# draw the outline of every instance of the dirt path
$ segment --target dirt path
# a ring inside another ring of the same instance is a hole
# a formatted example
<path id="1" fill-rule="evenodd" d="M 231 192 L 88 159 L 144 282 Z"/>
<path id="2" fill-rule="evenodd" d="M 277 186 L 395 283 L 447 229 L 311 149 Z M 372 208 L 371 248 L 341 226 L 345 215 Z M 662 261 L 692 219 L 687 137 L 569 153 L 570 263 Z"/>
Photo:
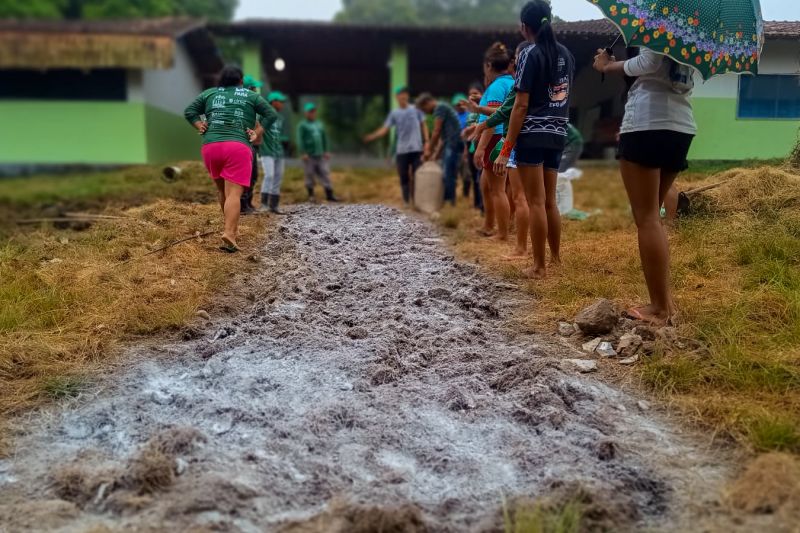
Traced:
<path id="1" fill-rule="evenodd" d="M 497 525 L 502 498 L 545 495 L 560 487 L 580 482 L 617 518 L 670 529 L 690 501 L 699 502 L 725 474 L 723 468 L 710 462 L 654 414 L 640 412 L 634 399 L 575 372 L 561 361 L 567 348 L 509 330 L 508 315 L 524 302 L 517 293 L 449 257 L 434 231 L 423 223 L 382 206 L 309 207 L 281 221 L 282 226 L 263 252 L 264 279 L 253 279 L 254 305 L 241 315 L 199 331 L 196 339 L 165 346 L 114 378 L 92 395 L 19 421 L 25 432 L 17 441 L 16 456 L 0 462 L 0 523 L 10 531 L 34 529 L 84 531 L 92 525 L 160 530 L 271 531 L 321 513 L 330 501 L 392 508 L 412 503 L 433 531 L 483 531 Z"/>

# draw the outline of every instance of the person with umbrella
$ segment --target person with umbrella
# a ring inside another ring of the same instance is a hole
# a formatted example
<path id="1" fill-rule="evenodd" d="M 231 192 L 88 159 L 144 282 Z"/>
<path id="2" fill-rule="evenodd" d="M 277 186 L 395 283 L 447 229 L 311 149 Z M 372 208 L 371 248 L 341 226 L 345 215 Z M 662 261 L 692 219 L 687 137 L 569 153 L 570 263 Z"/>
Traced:
<path id="1" fill-rule="evenodd" d="M 640 255 L 650 299 L 650 304 L 628 310 L 629 317 L 658 325 L 671 323 L 677 312 L 670 286 L 670 258 L 667 234 L 661 218 L 661 208 L 679 173 L 688 168 L 687 157 L 697 129 L 693 114 L 691 98 L 695 68 L 705 79 L 728 72 L 756 74 L 763 40 L 763 21 L 758 0 L 727 0 L 723 2 L 703 0 L 676 0 L 667 7 L 663 2 L 643 3 L 636 0 L 588 0 L 603 10 L 606 16 L 619 27 L 628 46 L 640 46 L 640 54 L 626 61 L 618 61 L 605 50 L 598 50 L 593 67 L 605 75 L 624 75 L 637 78 L 629 91 L 618 148 L 621 172 L 637 226 Z"/>

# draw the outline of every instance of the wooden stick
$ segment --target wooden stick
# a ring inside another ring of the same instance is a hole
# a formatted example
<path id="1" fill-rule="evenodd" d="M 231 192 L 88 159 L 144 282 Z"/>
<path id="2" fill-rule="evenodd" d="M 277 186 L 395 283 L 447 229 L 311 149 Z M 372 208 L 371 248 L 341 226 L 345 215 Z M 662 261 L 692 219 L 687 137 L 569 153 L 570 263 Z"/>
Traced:
<path id="1" fill-rule="evenodd" d="M 88 218 L 97 219 L 120 220 L 131 220 L 131 217 L 123 216 L 117 216 L 97 214 L 87 213 L 66 213 L 65 216 L 71 218 Z"/>
<path id="2" fill-rule="evenodd" d="M 141 256 L 135 258 L 131 258 L 121 263 L 122 264 L 126 264 L 137 259 L 141 259 L 148 256 L 153 255 L 160 252 L 180 244 L 196 239 L 200 239 L 210 235 L 216 233 L 217 229 L 203 233 L 198 233 L 190 237 L 184 238 L 161 247 L 155 250 L 149 252 Z"/>
<path id="3" fill-rule="evenodd" d="M 701 187 L 687 191 L 685 191 L 685 195 L 691 195 L 691 196 L 717 188 L 728 182 L 724 181 L 718 183 Z"/>

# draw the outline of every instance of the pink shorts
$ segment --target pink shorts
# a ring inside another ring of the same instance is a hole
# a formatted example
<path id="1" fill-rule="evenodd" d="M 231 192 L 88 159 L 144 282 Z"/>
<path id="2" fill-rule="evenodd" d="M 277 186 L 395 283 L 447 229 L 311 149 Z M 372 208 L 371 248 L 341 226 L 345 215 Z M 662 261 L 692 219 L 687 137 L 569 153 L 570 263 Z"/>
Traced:
<path id="1" fill-rule="evenodd" d="M 214 180 L 223 179 L 242 186 L 246 188 L 250 186 L 253 159 L 253 153 L 250 147 L 243 143 L 235 141 L 222 141 L 203 145 L 201 152 L 205 165 L 210 175 Z"/>

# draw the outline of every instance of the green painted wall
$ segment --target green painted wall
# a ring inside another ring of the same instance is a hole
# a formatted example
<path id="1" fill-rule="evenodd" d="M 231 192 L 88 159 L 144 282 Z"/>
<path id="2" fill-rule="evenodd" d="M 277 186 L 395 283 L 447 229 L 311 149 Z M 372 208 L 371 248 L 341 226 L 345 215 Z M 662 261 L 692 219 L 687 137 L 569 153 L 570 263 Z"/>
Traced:
<path id="1" fill-rule="evenodd" d="M 390 105 L 392 109 L 397 108 L 397 103 L 395 97 L 395 92 L 399 87 L 408 86 L 409 80 L 409 63 L 407 45 L 396 43 L 392 45 L 390 55 L 390 76 L 389 99 Z"/>
<path id="2" fill-rule="evenodd" d="M 0 101 L 0 116 L 2 120 L 0 131 L 0 164 L 139 164 L 147 162 L 147 148 L 144 103 L 114 102 L 24 101 Z"/>
<path id="3" fill-rule="evenodd" d="M 158 164 L 186 160 L 195 160 L 200 158 L 201 138 L 183 117 L 149 106 L 145 106 L 146 128 L 147 162 L 153 164 Z"/>
<path id="4" fill-rule="evenodd" d="M 790 154 L 797 141 L 800 121 L 784 120 L 737 120 L 737 98 L 693 98 L 693 107 L 698 129 L 698 134 L 693 143 L 689 158 L 693 160 L 732 160 L 785 158 Z"/>
<path id="5" fill-rule="evenodd" d="M 247 42 L 244 47 L 242 58 L 242 67 L 244 74 L 253 76 L 263 81 L 264 75 L 260 42 Z"/>

